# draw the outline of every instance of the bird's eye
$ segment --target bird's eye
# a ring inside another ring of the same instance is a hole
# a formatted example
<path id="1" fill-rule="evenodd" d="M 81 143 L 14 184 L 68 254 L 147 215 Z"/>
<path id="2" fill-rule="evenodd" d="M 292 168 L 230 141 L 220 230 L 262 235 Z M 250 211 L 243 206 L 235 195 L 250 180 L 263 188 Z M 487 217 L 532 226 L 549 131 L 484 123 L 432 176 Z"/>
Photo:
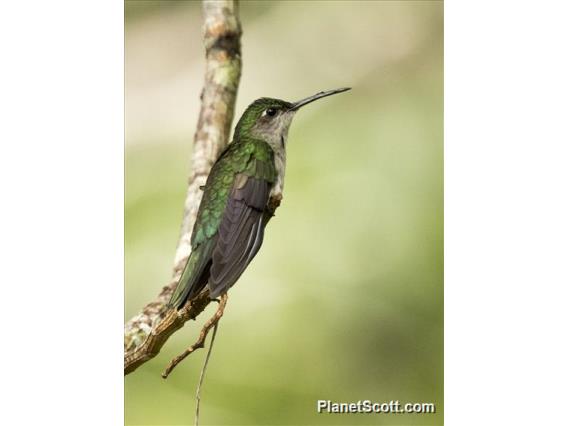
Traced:
<path id="1" fill-rule="evenodd" d="M 266 115 L 271 116 L 271 117 L 276 115 L 276 109 L 274 108 L 269 108 L 265 111 Z"/>

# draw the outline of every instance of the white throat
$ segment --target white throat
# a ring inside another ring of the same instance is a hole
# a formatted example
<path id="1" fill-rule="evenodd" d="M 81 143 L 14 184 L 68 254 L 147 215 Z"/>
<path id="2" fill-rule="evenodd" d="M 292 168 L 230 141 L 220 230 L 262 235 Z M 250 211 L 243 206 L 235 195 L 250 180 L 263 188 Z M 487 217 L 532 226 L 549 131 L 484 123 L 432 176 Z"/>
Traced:
<path id="1" fill-rule="evenodd" d="M 263 140 L 270 145 L 274 152 L 275 167 L 277 172 L 277 179 L 270 192 L 270 196 L 278 196 L 282 195 L 284 184 L 286 161 L 286 147 L 289 128 L 295 112 L 292 111 L 281 115 L 271 122 L 267 123 L 259 123 L 258 127 L 253 128 L 252 135 Z"/>

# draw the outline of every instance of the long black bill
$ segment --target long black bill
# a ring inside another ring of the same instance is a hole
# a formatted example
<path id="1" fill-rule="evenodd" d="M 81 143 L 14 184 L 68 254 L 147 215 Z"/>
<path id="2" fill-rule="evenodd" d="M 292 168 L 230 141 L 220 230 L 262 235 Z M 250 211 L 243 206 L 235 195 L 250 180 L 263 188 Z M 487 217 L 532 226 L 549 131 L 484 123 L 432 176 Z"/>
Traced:
<path id="1" fill-rule="evenodd" d="M 329 96 L 347 91 L 352 88 L 343 88 L 320 92 L 299 101 L 295 102 L 290 110 L 296 110 L 316 100 Z"/>

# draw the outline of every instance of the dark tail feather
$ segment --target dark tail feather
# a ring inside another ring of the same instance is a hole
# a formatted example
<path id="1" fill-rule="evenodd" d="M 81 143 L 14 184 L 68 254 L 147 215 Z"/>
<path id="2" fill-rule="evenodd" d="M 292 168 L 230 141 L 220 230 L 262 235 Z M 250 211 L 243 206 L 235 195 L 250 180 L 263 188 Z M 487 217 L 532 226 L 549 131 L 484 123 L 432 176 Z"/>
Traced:
<path id="1" fill-rule="evenodd" d="M 209 276 L 209 271 L 211 264 L 210 252 L 214 243 L 210 241 L 201 245 L 195 250 L 191 254 L 185 266 L 181 276 L 168 304 L 169 307 L 179 309 L 185 305 L 186 301 L 200 292 L 206 286 Z"/>

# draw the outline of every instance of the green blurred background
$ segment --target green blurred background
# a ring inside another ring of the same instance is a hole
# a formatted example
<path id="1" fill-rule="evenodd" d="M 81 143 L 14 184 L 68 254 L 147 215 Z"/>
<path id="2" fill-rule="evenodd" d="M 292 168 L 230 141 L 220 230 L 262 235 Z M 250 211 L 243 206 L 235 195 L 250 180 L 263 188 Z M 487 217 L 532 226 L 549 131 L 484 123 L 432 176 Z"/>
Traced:
<path id="1" fill-rule="evenodd" d="M 297 114 L 289 135 L 287 176 L 283 203 L 268 227 L 263 248 L 233 290 L 220 327 L 202 393 L 201 423 L 218 425 L 271 424 L 443 424 L 443 3 L 424 1 L 242 2 L 240 10 L 243 32 L 243 71 L 236 111 L 237 118 L 252 100 L 264 96 L 295 100 L 325 89 L 352 86 L 352 91 L 314 103 Z M 125 2 L 125 264 L 126 320 L 153 298 L 170 277 L 181 218 L 204 71 L 200 2 L 129 1 Z M 125 378 L 125 422 L 129 425 L 193 424 L 196 388 L 205 350 L 190 356 L 165 381 L 159 376 L 168 361 L 193 341 L 202 323 L 213 311 L 212 305 L 200 319 L 174 334 L 158 356 Z M 374 401 L 435 402 L 438 413 L 425 415 L 363 414 L 316 414 L 317 399 L 349 402 L 367 398 Z"/>

